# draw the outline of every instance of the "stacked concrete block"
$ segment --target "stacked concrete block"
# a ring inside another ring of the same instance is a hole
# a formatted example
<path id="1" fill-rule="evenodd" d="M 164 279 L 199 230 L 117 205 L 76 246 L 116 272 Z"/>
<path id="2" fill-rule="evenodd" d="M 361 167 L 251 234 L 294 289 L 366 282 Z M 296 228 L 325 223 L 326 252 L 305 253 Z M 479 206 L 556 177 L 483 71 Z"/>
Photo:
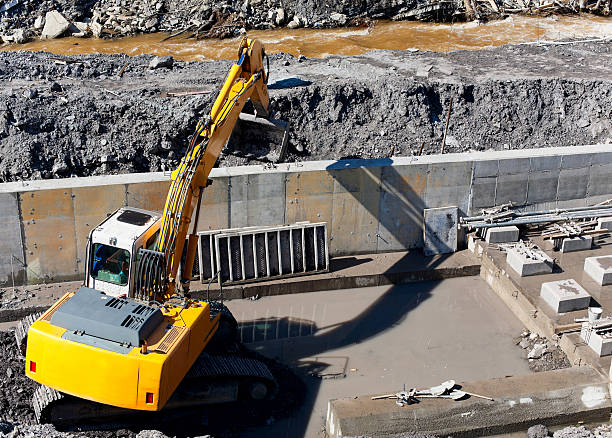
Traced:
<path id="1" fill-rule="evenodd" d="M 573 279 L 567 279 L 558 281 L 542 283 L 540 296 L 544 299 L 544 301 L 552 307 L 555 312 L 562 313 L 579 310 L 583 310 L 588 308 L 590 303 L 591 297 L 589 293 Z"/>
<path id="2" fill-rule="evenodd" d="M 585 250 L 591 249 L 593 240 L 593 236 L 580 236 L 572 238 L 567 238 L 563 239 L 561 247 L 561 252 L 566 253 Z"/>
<path id="3" fill-rule="evenodd" d="M 584 270 L 592 279 L 602 286 L 612 284 L 612 256 L 601 256 L 597 257 L 589 257 L 585 259 Z"/>
<path id="4" fill-rule="evenodd" d="M 598 224 L 596 228 L 599 229 L 606 229 L 610 231 L 612 231 L 612 217 L 603 217 L 597 219 Z"/>
<path id="5" fill-rule="evenodd" d="M 490 228 L 486 230 L 486 243 L 503 243 L 514 242 L 518 241 L 519 237 L 519 229 L 515 226 L 506 226 L 502 227 Z"/>
<path id="6" fill-rule="evenodd" d="M 507 254 L 506 261 L 509 266 L 522 277 L 543 274 L 552 273 L 554 262 L 548 255 L 536 247 L 532 248 L 527 251 L 521 247 L 515 247 L 507 249 Z"/>

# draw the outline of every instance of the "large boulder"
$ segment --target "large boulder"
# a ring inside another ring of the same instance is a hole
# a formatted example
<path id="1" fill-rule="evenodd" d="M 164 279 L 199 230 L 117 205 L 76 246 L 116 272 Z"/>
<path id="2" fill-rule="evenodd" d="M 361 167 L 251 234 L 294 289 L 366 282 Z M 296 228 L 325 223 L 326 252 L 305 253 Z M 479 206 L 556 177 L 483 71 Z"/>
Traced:
<path id="1" fill-rule="evenodd" d="M 66 18 L 57 11 L 53 11 L 47 12 L 45 18 L 45 22 L 40 39 L 53 39 L 58 37 L 63 34 L 66 30 L 70 28 L 71 24 Z"/>

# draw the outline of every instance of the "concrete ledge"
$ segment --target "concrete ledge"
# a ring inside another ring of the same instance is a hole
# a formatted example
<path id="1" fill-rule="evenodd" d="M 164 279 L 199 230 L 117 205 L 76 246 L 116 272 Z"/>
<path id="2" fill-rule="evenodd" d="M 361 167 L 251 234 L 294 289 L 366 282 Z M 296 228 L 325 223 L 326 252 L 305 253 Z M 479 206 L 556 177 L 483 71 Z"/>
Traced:
<path id="1" fill-rule="evenodd" d="M 612 408 L 607 379 L 592 368 L 585 366 L 505 378 L 462 383 L 463 390 L 493 397 L 493 402 L 472 397 L 461 401 L 427 399 L 418 404 L 402 407 L 397 406 L 393 400 L 371 400 L 369 396 L 331 400 L 328 406 L 326 429 L 330 437 L 355 436 L 389 437 L 411 432 L 430 433 L 440 436 L 469 437 L 508 433 L 526 429 L 533 424 L 544 424 L 548 426 L 572 423 L 578 421 L 608 421 Z"/>
<path id="2" fill-rule="evenodd" d="M 430 281 L 456 277 L 480 275 L 480 262 L 469 250 L 463 250 L 452 254 L 426 256 L 420 251 L 374 254 L 331 258 L 330 263 L 330 272 L 306 276 L 239 285 L 223 288 L 225 299 L 237 299 L 288 294 L 399 284 L 420 281 Z M 206 285 L 192 283 L 192 296 L 202 299 L 206 297 Z M 213 296 L 218 293 L 218 287 L 215 283 L 210 289 Z"/>

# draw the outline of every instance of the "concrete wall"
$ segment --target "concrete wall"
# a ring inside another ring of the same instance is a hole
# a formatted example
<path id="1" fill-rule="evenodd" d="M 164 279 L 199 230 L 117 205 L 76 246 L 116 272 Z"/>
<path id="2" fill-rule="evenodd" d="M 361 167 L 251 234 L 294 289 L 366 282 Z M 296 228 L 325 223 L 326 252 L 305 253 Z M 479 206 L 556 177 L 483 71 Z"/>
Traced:
<path id="1" fill-rule="evenodd" d="M 462 214 L 470 214 L 483 208 L 510 202 L 532 209 L 563 207 L 593 204 L 612 197 L 612 145 L 589 146 L 459 154 L 371 160 L 326 161 L 284 164 L 272 168 L 259 166 L 214 169 L 211 178 L 214 182 L 204 193 L 198 228 L 204 230 L 233 227 L 283 224 L 306 220 L 329 222 L 330 256 L 403 250 L 423 246 L 423 208 L 458 206 Z M 0 245 L 0 282 L 11 284 L 13 274 L 17 284 L 80 278 L 84 265 L 85 244 L 89 230 L 117 208 L 126 205 L 161 211 L 169 184 L 169 174 L 149 173 L 0 184 L 0 229 L 5 237 Z"/>

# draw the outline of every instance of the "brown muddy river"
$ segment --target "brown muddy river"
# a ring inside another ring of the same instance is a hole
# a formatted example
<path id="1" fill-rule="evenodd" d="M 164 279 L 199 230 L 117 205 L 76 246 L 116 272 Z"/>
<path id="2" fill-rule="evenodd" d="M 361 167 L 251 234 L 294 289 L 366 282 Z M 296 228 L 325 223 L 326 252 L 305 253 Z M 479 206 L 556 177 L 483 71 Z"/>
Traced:
<path id="1" fill-rule="evenodd" d="M 297 56 L 301 54 L 307 57 L 324 57 L 331 54 L 358 55 L 374 49 L 388 49 L 405 50 L 410 48 L 443 52 L 460 49 L 473 50 L 502 45 L 544 40 L 555 40 L 565 38 L 598 38 L 612 36 L 612 19 L 587 15 L 566 17 L 554 16 L 544 18 L 517 16 L 480 25 L 475 23 L 441 24 L 414 22 L 378 22 L 373 29 L 332 29 L 318 30 L 310 29 L 250 31 L 248 36 L 262 39 L 268 53 L 287 52 Z M 162 42 L 166 34 L 148 34 L 118 39 L 93 39 L 63 38 L 50 41 L 36 41 L 21 46 L 13 45 L 2 47 L 0 50 L 43 50 L 59 54 L 125 53 L 129 55 L 144 54 L 171 55 L 181 60 L 235 59 L 237 43 L 235 39 L 197 41 L 181 36 Z"/>

